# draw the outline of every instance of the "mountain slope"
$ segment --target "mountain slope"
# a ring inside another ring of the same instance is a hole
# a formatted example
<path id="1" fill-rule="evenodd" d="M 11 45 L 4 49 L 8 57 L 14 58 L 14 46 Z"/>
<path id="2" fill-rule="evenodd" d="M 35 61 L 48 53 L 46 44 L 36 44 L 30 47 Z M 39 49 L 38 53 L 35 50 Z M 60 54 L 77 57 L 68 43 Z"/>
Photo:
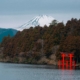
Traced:
<path id="1" fill-rule="evenodd" d="M 19 27 L 15 28 L 18 30 L 22 31 L 24 29 L 28 29 L 26 28 L 33 27 L 38 26 L 38 25 L 43 27 L 45 25 L 49 26 L 52 21 L 53 19 L 54 21 L 54 18 L 50 16 L 45 15 L 41 15 L 39 16 L 38 16 L 32 19 L 28 22 Z"/>
<path id="2" fill-rule="evenodd" d="M 2 42 L 2 39 L 6 36 L 10 35 L 12 38 L 17 32 L 18 31 L 14 29 L 10 29 L 0 28 L 0 42 Z"/>

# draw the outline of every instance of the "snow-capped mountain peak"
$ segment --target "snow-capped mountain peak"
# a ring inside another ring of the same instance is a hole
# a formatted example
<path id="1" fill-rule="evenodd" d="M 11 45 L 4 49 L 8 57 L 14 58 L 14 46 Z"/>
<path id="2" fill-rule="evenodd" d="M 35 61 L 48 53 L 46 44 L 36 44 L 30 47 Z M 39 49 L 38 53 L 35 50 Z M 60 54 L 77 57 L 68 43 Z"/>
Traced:
<path id="1" fill-rule="evenodd" d="M 27 28 L 38 26 L 38 25 L 43 27 L 45 25 L 49 26 L 52 21 L 53 19 L 54 21 L 54 18 L 50 16 L 44 15 L 39 15 L 41 16 L 37 16 L 26 23 L 21 26 L 16 28 L 18 30 L 22 31 L 24 29 L 29 29 Z"/>

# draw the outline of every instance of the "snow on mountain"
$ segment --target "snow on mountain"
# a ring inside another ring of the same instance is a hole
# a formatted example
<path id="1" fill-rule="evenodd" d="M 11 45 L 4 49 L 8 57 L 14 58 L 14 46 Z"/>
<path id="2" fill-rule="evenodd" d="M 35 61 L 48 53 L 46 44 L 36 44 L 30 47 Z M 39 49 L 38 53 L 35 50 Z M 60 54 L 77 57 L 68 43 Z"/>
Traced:
<path id="1" fill-rule="evenodd" d="M 50 16 L 44 15 L 39 15 L 41 16 L 36 16 L 36 17 L 32 19 L 28 22 L 19 27 L 16 28 L 17 30 L 22 31 L 24 29 L 29 29 L 27 28 L 38 26 L 38 25 L 43 27 L 45 25 L 49 26 L 52 21 L 53 19 L 54 21 L 54 18 Z"/>

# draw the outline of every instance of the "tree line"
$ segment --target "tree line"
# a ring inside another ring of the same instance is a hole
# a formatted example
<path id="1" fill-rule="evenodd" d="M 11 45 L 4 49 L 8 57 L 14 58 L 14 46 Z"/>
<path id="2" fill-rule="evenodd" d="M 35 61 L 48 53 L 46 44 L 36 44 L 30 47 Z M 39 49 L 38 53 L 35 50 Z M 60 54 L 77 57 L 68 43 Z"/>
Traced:
<path id="1" fill-rule="evenodd" d="M 59 46 L 59 47 L 56 52 L 56 54 L 55 52 L 57 60 L 60 59 L 60 52 L 74 52 L 75 56 L 75 61 L 78 57 L 78 61 L 80 61 L 80 18 L 79 20 L 71 18 L 73 19 L 69 20 L 68 20 L 66 24 L 65 24 L 62 22 L 57 23 L 55 19 L 55 21 L 51 21 L 53 22 L 48 26 L 45 25 L 44 27 L 38 26 L 28 28 L 30 29 L 25 29 L 22 31 L 18 31 L 16 35 L 12 38 L 10 36 L 4 37 L 4 38 L 1 44 L 0 43 L 0 47 L 4 47 L 3 53 L 3 57 L 6 58 L 8 56 L 12 58 L 14 58 L 20 55 L 21 52 L 23 52 L 22 56 L 25 57 L 26 57 L 27 60 L 31 59 L 35 60 L 34 59 L 38 61 L 42 56 L 46 56 L 48 59 L 50 55 L 54 54 L 53 47 L 58 46 Z"/>

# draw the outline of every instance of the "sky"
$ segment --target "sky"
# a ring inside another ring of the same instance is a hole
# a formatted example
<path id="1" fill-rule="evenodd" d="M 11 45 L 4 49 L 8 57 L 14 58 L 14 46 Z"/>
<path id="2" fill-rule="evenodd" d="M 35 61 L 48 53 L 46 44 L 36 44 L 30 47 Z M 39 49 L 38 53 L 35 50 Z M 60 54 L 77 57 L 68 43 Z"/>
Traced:
<path id="1" fill-rule="evenodd" d="M 0 0 L 0 28 L 9 28 L 18 27 L 25 23 L 26 22 L 27 22 L 34 17 L 40 15 L 48 15 L 53 17 L 59 21 L 64 21 L 62 22 L 66 23 L 66 21 L 72 19 L 70 18 L 75 18 L 80 19 L 80 8 L 79 10 L 80 6 L 80 0 Z"/>

